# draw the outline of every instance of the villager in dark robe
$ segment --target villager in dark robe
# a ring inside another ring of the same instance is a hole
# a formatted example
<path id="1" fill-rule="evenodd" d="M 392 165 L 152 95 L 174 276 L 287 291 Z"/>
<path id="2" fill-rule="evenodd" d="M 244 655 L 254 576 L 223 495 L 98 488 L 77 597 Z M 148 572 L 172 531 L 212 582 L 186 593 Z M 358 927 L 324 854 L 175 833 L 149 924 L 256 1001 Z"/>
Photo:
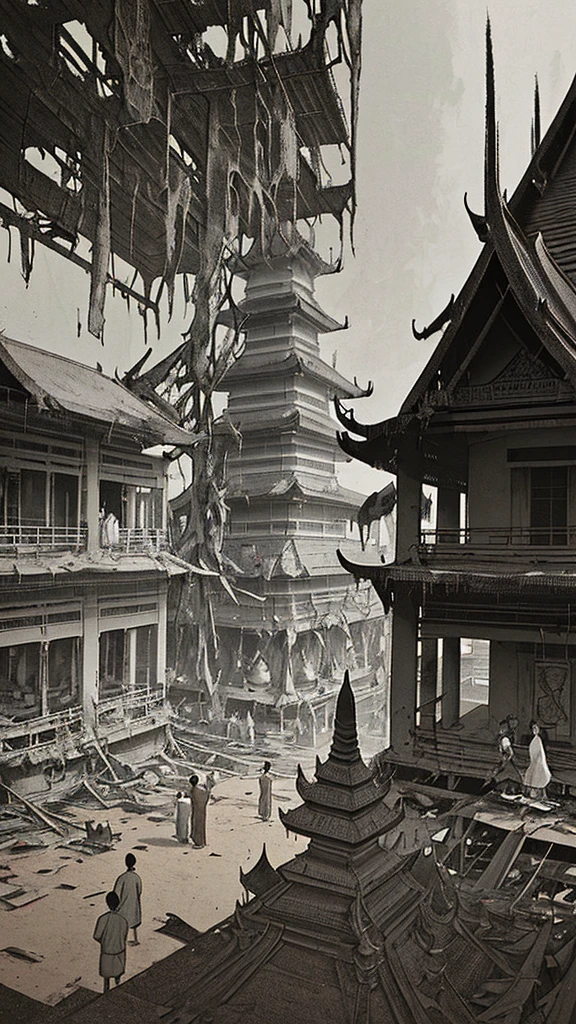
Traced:
<path id="1" fill-rule="evenodd" d="M 193 845 L 198 848 L 203 848 L 206 844 L 206 809 L 209 798 L 209 793 L 198 785 L 199 780 L 197 775 L 192 775 L 189 780 L 191 788 L 190 799 L 191 797 L 191 837 Z"/>
<path id="2" fill-rule="evenodd" d="M 109 911 L 98 918 L 95 928 L 93 937 L 100 945 L 100 957 L 99 972 L 104 981 L 104 993 L 108 992 L 111 978 L 115 979 L 116 985 L 120 984 L 121 976 L 125 972 L 126 958 L 126 943 L 128 932 L 128 924 L 125 917 L 118 912 L 119 898 L 116 892 L 109 892 L 106 897 L 106 901 Z"/>
<path id="3" fill-rule="evenodd" d="M 129 928 L 133 928 L 133 945 L 139 944 L 138 940 L 137 931 L 142 919 L 141 904 L 142 880 L 135 870 L 136 858 L 134 854 L 128 853 L 125 859 L 127 870 L 116 879 L 114 890 L 120 899 L 118 911 L 127 921 Z"/>
<path id="4" fill-rule="evenodd" d="M 265 821 L 270 820 L 272 809 L 272 780 L 269 773 L 272 764 L 266 760 L 263 767 L 262 774 L 259 779 L 259 786 L 260 792 L 258 806 L 258 815 Z"/>

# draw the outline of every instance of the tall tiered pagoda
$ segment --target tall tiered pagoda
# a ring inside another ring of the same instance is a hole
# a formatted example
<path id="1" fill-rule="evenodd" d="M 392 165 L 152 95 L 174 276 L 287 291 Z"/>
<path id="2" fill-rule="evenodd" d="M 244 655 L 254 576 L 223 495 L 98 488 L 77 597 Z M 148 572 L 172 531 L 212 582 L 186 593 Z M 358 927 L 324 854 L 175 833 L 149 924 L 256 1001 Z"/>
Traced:
<path id="1" fill-rule="evenodd" d="M 365 585 L 358 589 L 338 561 L 335 550 L 352 537 L 351 526 L 365 497 L 339 485 L 335 463 L 342 460 L 330 415 L 331 399 L 359 397 L 366 393 L 355 383 L 350 383 L 320 357 L 319 336 L 343 327 L 323 312 L 314 297 L 314 279 L 331 270 L 305 241 L 295 236 L 290 247 L 278 236 L 271 259 L 250 258 L 243 264 L 246 288 L 242 311 L 245 316 L 246 342 L 244 353 L 224 378 L 229 395 L 227 415 L 242 439 L 239 449 L 229 456 L 226 499 L 230 511 L 224 548 L 226 568 L 236 586 L 234 601 L 219 587 L 215 615 L 221 645 L 222 681 L 228 712 L 260 714 L 277 721 L 294 718 L 304 695 L 307 710 L 299 716 L 312 732 L 315 711 L 334 704 L 334 680 L 347 667 L 369 687 L 382 660 L 384 619 L 380 605 Z"/>
<path id="2" fill-rule="evenodd" d="M 536 119 L 536 145 L 529 167 L 508 203 L 500 190 L 492 49 L 488 33 L 484 214 L 469 213 L 484 249 L 460 294 L 435 323 L 449 322 L 433 355 L 396 417 L 365 428 L 348 414 L 341 422 L 361 437 L 341 436 L 343 450 L 366 463 L 397 474 L 398 508 L 396 555 L 391 564 L 342 560 L 357 579 L 371 578 L 386 607 L 393 606 L 390 755 L 405 765 L 416 765 L 453 785 L 459 777 L 485 778 L 498 762 L 497 735 L 507 732 L 523 768 L 534 721 L 540 726 L 555 781 L 576 786 L 576 702 L 573 695 L 576 664 L 576 223 L 574 208 L 576 152 L 576 79 L 543 141 Z M 471 709 L 462 702 L 461 638 L 486 639 L 490 645 L 488 700 Z M 423 483 L 437 487 L 437 522 L 434 529 L 424 529 L 419 515 L 419 497 Z"/>

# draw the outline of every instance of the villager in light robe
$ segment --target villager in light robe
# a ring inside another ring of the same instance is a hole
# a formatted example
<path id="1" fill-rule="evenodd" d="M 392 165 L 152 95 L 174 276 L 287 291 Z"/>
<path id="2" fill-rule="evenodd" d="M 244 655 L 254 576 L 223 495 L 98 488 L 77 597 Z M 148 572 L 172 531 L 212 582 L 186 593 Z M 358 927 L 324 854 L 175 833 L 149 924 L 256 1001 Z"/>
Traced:
<path id="1" fill-rule="evenodd" d="M 206 790 L 198 785 L 199 779 L 197 775 L 192 775 L 189 780 L 191 788 L 190 799 L 191 797 L 191 836 L 193 845 L 198 848 L 203 848 L 206 844 L 206 811 L 209 795 Z"/>
<path id="2" fill-rule="evenodd" d="M 93 935 L 94 940 L 100 943 L 100 957 L 99 972 L 104 981 L 104 993 L 109 992 L 110 980 L 113 977 L 117 986 L 125 970 L 126 960 L 126 943 L 129 930 L 127 920 L 118 911 L 120 901 L 116 892 L 109 892 L 106 897 L 106 901 L 109 911 L 98 918 Z"/>
<path id="3" fill-rule="evenodd" d="M 191 808 L 191 802 L 190 797 L 184 795 L 179 791 L 177 795 L 175 818 L 175 824 L 176 836 L 179 842 L 184 843 L 188 843 L 190 834 Z"/>
<path id="4" fill-rule="evenodd" d="M 251 746 L 255 746 L 255 723 L 250 711 L 248 711 L 246 717 L 246 739 L 247 743 Z"/>
<path id="5" fill-rule="evenodd" d="M 127 870 L 116 879 L 114 890 L 120 899 L 119 912 L 127 921 L 129 928 L 133 929 L 133 939 L 132 944 L 139 945 L 137 931 L 142 919 L 141 904 L 142 880 L 135 870 L 136 858 L 134 854 L 128 853 L 125 858 L 125 862 Z"/>
<path id="6" fill-rule="evenodd" d="M 546 756 L 538 724 L 534 723 L 532 727 L 533 736 L 529 746 L 529 765 L 524 777 L 524 784 L 530 797 L 546 797 L 546 788 L 551 778 L 551 773 L 548 767 Z"/>
<path id="7" fill-rule="evenodd" d="M 270 819 L 272 810 L 272 780 L 270 775 L 271 763 L 265 760 L 262 773 L 259 779 L 259 785 L 260 793 L 258 805 L 258 814 L 262 820 L 267 821 Z"/>
<path id="8" fill-rule="evenodd" d="M 119 545 L 119 523 L 117 518 L 114 513 L 110 512 L 104 519 L 102 523 L 102 543 L 104 547 L 113 547 Z"/>

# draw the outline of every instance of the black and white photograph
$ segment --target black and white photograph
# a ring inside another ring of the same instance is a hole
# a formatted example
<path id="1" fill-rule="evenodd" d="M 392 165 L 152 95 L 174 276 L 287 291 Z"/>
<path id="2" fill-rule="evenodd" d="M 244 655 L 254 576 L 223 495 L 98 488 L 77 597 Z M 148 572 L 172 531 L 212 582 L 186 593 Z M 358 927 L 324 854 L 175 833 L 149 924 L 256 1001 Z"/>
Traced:
<path id="1" fill-rule="evenodd" d="M 0 0 L 0 1024 L 576 1024 L 576 10 L 569 0 L 140 0 Z"/>

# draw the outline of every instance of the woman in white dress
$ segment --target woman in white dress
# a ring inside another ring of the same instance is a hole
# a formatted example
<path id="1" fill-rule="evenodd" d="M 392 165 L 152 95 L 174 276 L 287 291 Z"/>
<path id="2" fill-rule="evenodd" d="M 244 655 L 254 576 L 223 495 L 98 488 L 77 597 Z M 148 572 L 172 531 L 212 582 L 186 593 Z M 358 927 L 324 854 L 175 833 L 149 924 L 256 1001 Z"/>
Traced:
<path id="1" fill-rule="evenodd" d="M 191 802 L 190 798 L 181 792 L 177 792 L 177 796 L 175 816 L 175 822 L 176 836 L 179 842 L 188 844 L 190 835 L 191 811 Z"/>
<path id="2" fill-rule="evenodd" d="M 540 728 L 537 723 L 532 723 L 532 730 L 533 736 L 529 746 L 529 765 L 524 777 L 524 785 L 530 797 L 537 798 L 546 798 L 546 788 L 551 779 L 551 773 L 548 767 L 543 743 L 540 734 Z"/>

